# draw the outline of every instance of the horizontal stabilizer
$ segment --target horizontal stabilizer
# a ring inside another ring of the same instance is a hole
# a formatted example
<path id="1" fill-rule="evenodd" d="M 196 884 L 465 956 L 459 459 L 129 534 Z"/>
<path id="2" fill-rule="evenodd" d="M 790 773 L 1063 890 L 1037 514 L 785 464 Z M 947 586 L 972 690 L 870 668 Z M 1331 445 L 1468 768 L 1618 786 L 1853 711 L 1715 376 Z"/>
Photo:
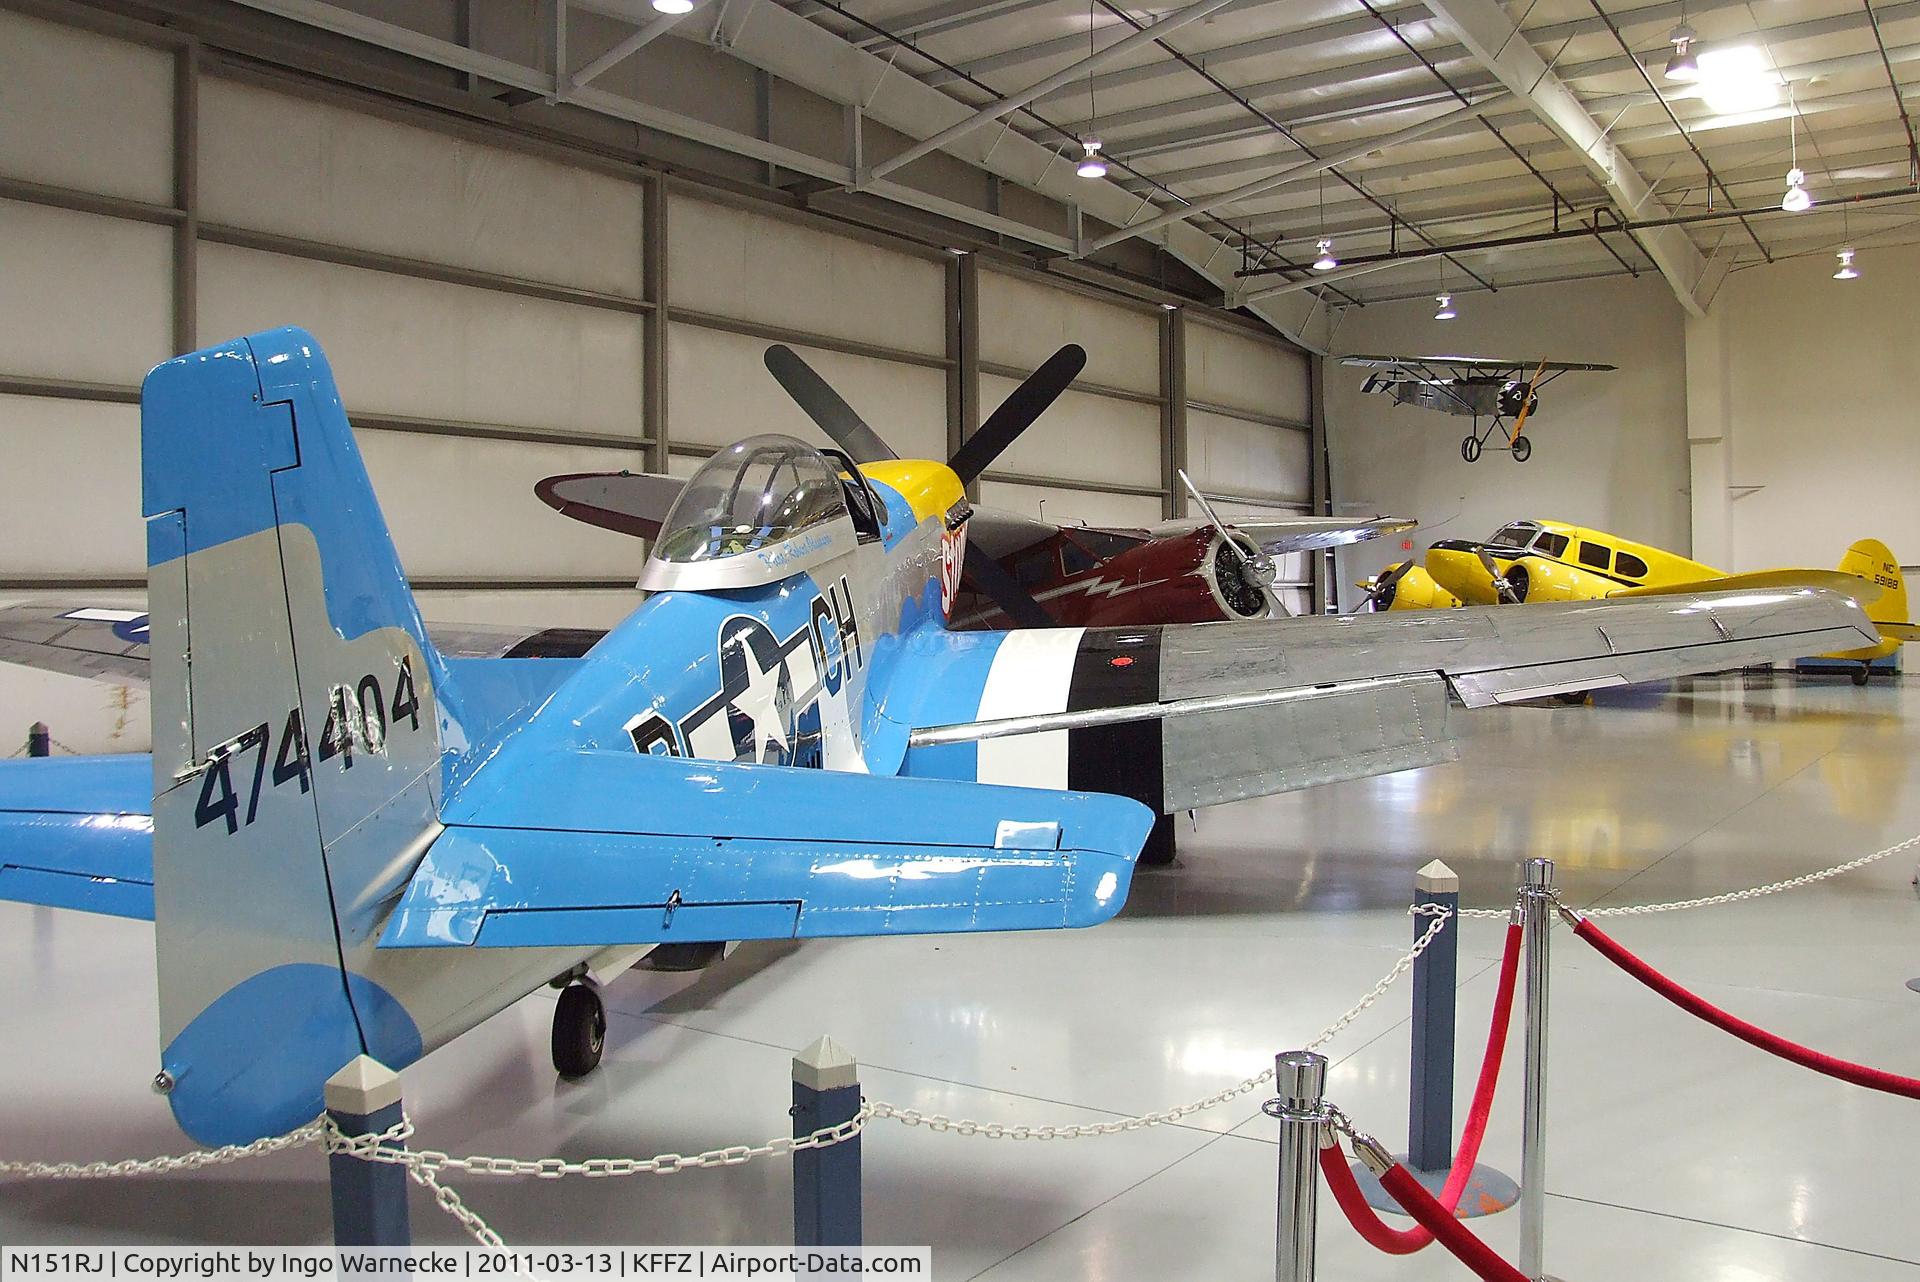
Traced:
<path id="1" fill-rule="evenodd" d="M 154 919 L 150 805 L 151 769 L 149 757 L 142 755 L 56 758 L 0 763 L 0 899 L 144 920 Z"/>
<path id="2" fill-rule="evenodd" d="M 504 789 L 485 796 L 485 776 L 447 807 L 446 824 L 410 881 L 381 941 L 382 948 L 574 946 L 1049 928 L 1095 925 L 1119 911 L 1153 815 L 1135 801 L 1119 797 L 591 751 L 550 755 L 517 771 Z"/>

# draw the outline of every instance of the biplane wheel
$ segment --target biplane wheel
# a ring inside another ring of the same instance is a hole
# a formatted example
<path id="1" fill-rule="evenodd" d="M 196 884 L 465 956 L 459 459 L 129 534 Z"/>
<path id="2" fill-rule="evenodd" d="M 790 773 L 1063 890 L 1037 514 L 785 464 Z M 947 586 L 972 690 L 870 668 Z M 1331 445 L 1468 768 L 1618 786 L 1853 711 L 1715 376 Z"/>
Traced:
<path id="1" fill-rule="evenodd" d="M 1514 461 L 1518 463 L 1524 463 L 1530 456 L 1532 447 L 1529 439 L 1523 435 L 1517 435 L 1513 440 L 1511 450 Z"/>
<path id="2" fill-rule="evenodd" d="M 1475 436 L 1469 435 L 1462 440 L 1461 453 L 1464 460 L 1469 463 L 1476 462 L 1482 451 L 1481 441 Z"/>
<path id="3" fill-rule="evenodd" d="M 1165 867 L 1174 863 L 1176 856 L 1176 836 L 1175 815 L 1162 813 L 1156 820 L 1136 862 L 1143 867 Z"/>
<path id="4" fill-rule="evenodd" d="M 590 1073 L 601 1061 L 605 1043 L 606 1021 L 604 1004 L 598 992 L 587 984 L 573 984 L 562 990 L 556 1005 L 552 1030 L 551 1050 L 554 1068 L 563 1078 L 576 1079 Z"/>
<path id="5" fill-rule="evenodd" d="M 1851 674 L 1852 683 L 1857 687 L 1864 687 L 1868 685 L 1871 673 L 1870 666 L 1864 663 Z"/>

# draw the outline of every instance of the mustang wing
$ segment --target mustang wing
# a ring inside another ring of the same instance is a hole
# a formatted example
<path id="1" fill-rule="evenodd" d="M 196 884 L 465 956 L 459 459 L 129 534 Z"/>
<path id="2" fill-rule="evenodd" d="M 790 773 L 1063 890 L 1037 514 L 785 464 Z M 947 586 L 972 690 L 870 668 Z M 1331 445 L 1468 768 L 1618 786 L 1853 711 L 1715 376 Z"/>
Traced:
<path id="1" fill-rule="evenodd" d="M 147 614 L 144 609 L 56 603 L 0 607 L 0 662 L 115 682 L 149 682 Z M 456 623 L 428 625 L 428 633 L 441 655 L 452 658 L 526 658 L 579 657 L 605 633 L 595 629 L 555 628 L 529 633 L 525 627 Z"/>
<path id="2" fill-rule="evenodd" d="M 920 671 L 941 686 L 890 703 L 889 713 L 909 721 L 908 771 L 1126 792 L 1167 812 L 1448 760 L 1455 753 L 1448 718 L 1452 704 L 1476 707 L 1868 646 L 1879 638 L 1857 601 L 1835 592 L 1803 587 L 1595 602 L 1184 625 L 928 637 L 918 642 L 930 662 Z M 1142 785 L 1158 765 L 1158 787 Z"/>

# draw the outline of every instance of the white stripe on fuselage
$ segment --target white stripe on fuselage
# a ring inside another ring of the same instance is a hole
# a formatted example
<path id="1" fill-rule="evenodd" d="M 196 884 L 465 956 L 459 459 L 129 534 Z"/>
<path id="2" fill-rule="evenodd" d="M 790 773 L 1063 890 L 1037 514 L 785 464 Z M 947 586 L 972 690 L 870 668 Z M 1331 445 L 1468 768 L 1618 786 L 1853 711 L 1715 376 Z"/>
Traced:
<path id="1" fill-rule="evenodd" d="M 992 661 L 976 716 L 982 721 L 1033 714 L 1062 712 L 1066 709 L 1074 663 L 1085 628 L 1014 630 L 1004 638 Z M 978 746 L 977 778 L 981 782 L 1063 790 L 1067 787 L 1068 732 L 1062 730 L 984 740 Z"/>

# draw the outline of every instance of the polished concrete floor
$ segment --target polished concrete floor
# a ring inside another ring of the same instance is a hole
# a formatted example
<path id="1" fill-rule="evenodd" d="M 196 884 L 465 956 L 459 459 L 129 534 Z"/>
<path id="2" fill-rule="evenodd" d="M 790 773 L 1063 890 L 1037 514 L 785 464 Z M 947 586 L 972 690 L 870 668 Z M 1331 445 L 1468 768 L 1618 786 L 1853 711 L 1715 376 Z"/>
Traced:
<path id="1" fill-rule="evenodd" d="M 528 1156 L 640 1155 L 760 1140 L 786 1128 L 789 1055 L 825 1031 L 860 1055 L 870 1098 L 1007 1123 L 1094 1120 L 1161 1108 L 1229 1086 L 1312 1034 L 1366 990 L 1406 944 L 1413 869 L 1437 856 L 1459 869 L 1470 903 L 1505 905 L 1520 857 L 1553 855 L 1572 903 L 1633 903 L 1719 892 L 1816 869 L 1920 832 L 1920 686 L 1724 677 L 1614 696 L 1595 708 L 1528 707 L 1459 715 L 1471 729 L 1459 763 L 1203 812 L 1178 868 L 1142 874 L 1121 919 L 1091 932 L 748 946 L 699 977 L 633 973 L 614 985 L 608 1061 L 581 1084 L 558 1082 L 546 1061 L 551 994 L 539 993 L 406 1073 L 422 1145 Z M 1920 1279 L 1920 1222 L 1913 1213 L 1920 1105 L 1851 1088 L 1773 1061 L 1659 1002 L 1563 932 L 1554 939 L 1548 1268 L 1568 1280 Z M 867 1229 L 872 1242 L 931 1243 L 942 1279 L 1270 1278 L 1276 1134 L 1254 1095 L 1148 1132 L 1069 1142 L 1011 1143 L 877 1124 L 866 1139 Z M 120 1158 L 176 1150 L 183 1141 L 146 1083 L 154 1067 L 150 930 L 146 926 L 0 906 L 0 1158 Z M 1832 1052 L 1897 1070 L 1920 1071 L 1920 919 L 1907 855 L 1819 886 L 1730 907 L 1613 922 L 1623 941 L 1736 1013 Z M 187 1177 L 87 1185 L 0 1181 L 0 1241 L 323 1241 L 328 1228 L 322 1159 L 309 1151 Z M 566 1183 L 455 1181 L 510 1242 L 780 1243 L 790 1231 L 790 1167 L 778 1160 L 662 1178 Z M 1404 1140 L 1409 1039 L 1403 984 L 1334 1042 L 1330 1095 L 1364 1126 L 1392 1142 Z M 1323 1280 L 1465 1278 L 1437 1249 L 1406 1259 L 1377 1256 L 1325 1205 L 1319 1229 Z M 1462 940 L 1462 1048 L 1478 1043 L 1490 1003 L 1498 924 L 1471 921 Z M 1508 1076 L 1485 1160 L 1518 1173 L 1518 1077 Z M 456 1240 L 455 1223 L 417 1198 L 414 1224 L 422 1240 Z M 1475 1224 L 1510 1255 L 1518 1230 L 1511 1212 Z"/>

